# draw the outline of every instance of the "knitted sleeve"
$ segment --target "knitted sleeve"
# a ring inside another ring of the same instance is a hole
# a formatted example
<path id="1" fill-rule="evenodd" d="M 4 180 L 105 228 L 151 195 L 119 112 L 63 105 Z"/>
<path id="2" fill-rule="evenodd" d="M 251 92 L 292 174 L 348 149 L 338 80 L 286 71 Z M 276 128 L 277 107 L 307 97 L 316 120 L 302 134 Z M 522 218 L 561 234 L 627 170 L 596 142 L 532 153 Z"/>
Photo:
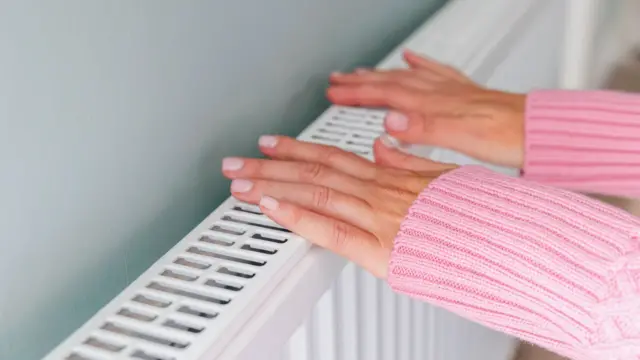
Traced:
<path id="1" fill-rule="evenodd" d="M 536 91 L 528 95 L 525 125 L 525 160 L 523 172 L 524 177 L 541 183 L 583 192 L 634 197 L 640 196 L 640 94 L 635 94 L 605 91 Z"/>
<path id="2" fill-rule="evenodd" d="M 468 166 L 450 172 L 439 178 L 421 193 L 410 209 L 397 236 L 389 267 L 388 282 L 394 290 L 439 306 L 495 329 L 518 337 L 574 359 L 640 359 L 640 220 L 622 211 L 575 193 L 497 174 L 480 167 Z"/>

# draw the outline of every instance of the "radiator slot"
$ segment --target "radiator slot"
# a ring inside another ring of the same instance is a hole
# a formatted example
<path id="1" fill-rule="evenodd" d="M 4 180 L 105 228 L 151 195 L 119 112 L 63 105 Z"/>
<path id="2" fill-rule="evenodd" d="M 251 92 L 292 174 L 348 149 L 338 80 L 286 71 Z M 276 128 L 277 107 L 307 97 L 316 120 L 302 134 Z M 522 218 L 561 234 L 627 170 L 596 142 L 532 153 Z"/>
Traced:
<path id="1" fill-rule="evenodd" d="M 126 308 L 121 308 L 117 313 L 117 315 L 129 318 L 135 320 L 145 322 L 151 322 L 157 318 L 157 316 L 155 315 L 151 315 L 143 314 L 143 313 Z"/>
<path id="2" fill-rule="evenodd" d="M 96 359 L 85 356 L 75 352 L 72 353 L 64 359 L 67 360 L 96 360 Z"/>
<path id="3" fill-rule="evenodd" d="M 115 353 L 122 351 L 126 347 L 123 345 L 118 345 L 92 336 L 85 340 L 84 344 L 92 347 L 104 350 Z"/>
<path id="4" fill-rule="evenodd" d="M 226 234 L 239 236 L 243 235 L 246 231 L 246 230 L 239 228 L 231 227 L 227 225 L 214 225 L 211 229 L 211 231 Z"/>
<path id="5" fill-rule="evenodd" d="M 273 255 L 277 253 L 277 250 L 250 244 L 244 244 L 240 249 L 268 255 Z"/>
<path id="6" fill-rule="evenodd" d="M 131 356 L 133 359 L 146 360 L 175 360 L 175 358 L 173 357 L 168 357 L 156 355 L 152 355 L 144 351 L 140 350 L 135 350 Z"/>
<path id="7" fill-rule="evenodd" d="M 200 270 L 205 270 L 211 267 L 211 265 L 206 263 L 194 260 L 183 258 L 185 257 L 180 257 L 173 261 L 174 265 L 175 264 L 195 269 Z"/>
<path id="8" fill-rule="evenodd" d="M 208 243 L 221 246 L 228 247 L 232 246 L 236 243 L 235 242 L 212 235 L 204 235 L 200 237 L 199 241 Z"/>
<path id="9" fill-rule="evenodd" d="M 267 261 L 256 260 L 244 258 L 238 256 L 228 255 L 212 251 L 205 250 L 197 247 L 191 247 L 186 251 L 191 253 L 214 258 L 222 260 L 230 261 L 253 266 L 260 267 L 265 265 Z"/>
<path id="10" fill-rule="evenodd" d="M 140 295 L 140 294 L 135 296 L 132 300 L 132 301 L 151 306 L 159 308 L 166 308 L 171 305 L 171 302 L 169 301 L 162 300 L 144 295 Z"/>
<path id="11" fill-rule="evenodd" d="M 311 137 L 313 140 L 317 140 L 325 142 L 339 143 L 341 139 L 337 139 L 319 135 L 314 135 Z"/>
<path id="12" fill-rule="evenodd" d="M 348 132 L 344 132 L 332 129 L 321 128 L 317 130 L 319 133 L 336 135 L 341 136 L 346 136 Z"/>
<path id="13" fill-rule="evenodd" d="M 155 282 L 153 282 L 147 286 L 150 289 L 193 299 L 222 305 L 225 305 L 231 302 L 231 299 L 226 298 L 222 297 L 217 297 L 198 293 L 173 287 Z"/>
<path id="14" fill-rule="evenodd" d="M 115 324 L 111 322 L 108 322 L 101 327 L 103 330 L 117 334 L 126 336 L 161 345 L 179 349 L 184 349 L 189 346 L 189 342 L 183 342 L 175 340 L 172 340 L 131 329 L 130 328 Z"/>
<path id="15" fill-rule="evenodd" d="M 243 286 L 229 283 L 218 280 L 212 279 L 210 279 L 205 282 L 205 285 L 209 286 L 223 289 L 233 291 L 239 291 L 243 289 Z"/>
<path id="16" fill-rule="evenodd" d="M 204 327 L 189 325 L 170 319 L 163 322 L 163 326 L 186 332 L 193 333 L 199 333 L 203 331 Z"/>
<path id="17" fill-rule="evenodd" d="M 271 234 L 267 235 L 263 233 L 254 233 L 251 238 L 253 239 L 270 242 L 281 244 L 283 244 L 287 242 L 287 238 L 282 237 L 277 235 L 273 235 Z"/>
<path id="18" fill-rule="evenodd" d="M 218 314 L 219 313 L 206 311 L 194 308 L 190 306 L 182 305 L 184 306 L 179 307 L 177 311 L 181 313 L 187 314 L 207 319 L 211 319 L 215 318 Z"/>
<path id="19" fill-rule="evenodd" d="M 347 130 L 351 131 L 364 132 L 373 133 L 377 136 L 379 136 L 380 132 L 379 130 L 375 129 L 369 129 L 369 128 L 346 125 L 339 123 L 332 122 L 328 122 L 327 121 L 326 126 L 338 128 Z"/>
<path id="20" fill-rule="evenodd" d="M 233 269 L 229 267 L 221 267 L 218 271 L 219 273 L 227 275 L 234 276 L 242 278 L 247 279 L 253 278 L 255 275 L 255 273 L 250 272 L 242 270 Z"/>
<path id="21" fill-rule="evenodd" d="M 243 212 L 256 215 L 262 215 L 262 213 L 258 207 L 247 204 L 240 204 L 242 205 L 237 205 L 233 207 L 233 210 L 236 211 Z"/>
<path id="22" fill-rule="evenodd" d="M 192 282 L 196 281 L 199 277 L 200 276 L 195 276 L 182 273 L 171 270 L 164 270 L 161 274 L 161 276 L 165 276 L 166 277 L 184 281 L 188 282 Z"/>
<path id="23" fill-rule="evenodd" d="M 276 225 L 269 225 L 246 219 L 241 219 L 241 218 L 230 215 L 227 215 L 223 216 L 222 220 L 235 223 L 253 226 L 259 227 L 272 230 L 285 232 L 289 233 L 292 232 L 288 230 L 283 228 Z"/>

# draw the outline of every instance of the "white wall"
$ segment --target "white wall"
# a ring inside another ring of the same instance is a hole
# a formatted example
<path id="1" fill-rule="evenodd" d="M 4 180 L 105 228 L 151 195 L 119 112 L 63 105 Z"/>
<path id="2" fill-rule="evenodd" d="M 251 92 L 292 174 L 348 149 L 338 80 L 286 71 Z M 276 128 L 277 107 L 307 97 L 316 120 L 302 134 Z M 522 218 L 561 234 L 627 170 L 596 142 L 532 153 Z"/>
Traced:
<path id="1" fill-rule="evenodd" d="M 184 235 L 225 197 L 227 184 L 218 173 L 220 158 L 232 154 L 255 154 L 254 143 L 259 134 L 275 132 L 296 134 L 326 106 L 323 96 L 328 72 L 375 63 L 430 14 L 440 0 L 340 0 L 306 1 L 295 0 L 249 1 L 161 0 L 61 1 L 7 0 L 0 7 L 0 289 L 0 358 L 26 360 L 40 358 Z"/>

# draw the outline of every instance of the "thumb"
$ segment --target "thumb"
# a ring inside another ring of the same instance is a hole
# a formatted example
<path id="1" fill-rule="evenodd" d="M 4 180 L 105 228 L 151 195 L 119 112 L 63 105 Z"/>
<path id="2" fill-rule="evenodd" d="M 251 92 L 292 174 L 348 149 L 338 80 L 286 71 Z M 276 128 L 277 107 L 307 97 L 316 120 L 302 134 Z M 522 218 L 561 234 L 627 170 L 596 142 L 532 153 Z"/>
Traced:
<path id="1" fill-rule="evenodd" d="M 418 172 L 432 170 L 440 165 L 439 163 L 402 152 L 401 150 L 404 145 L 402 144 L 396 139 L 387 134 L 382 134 L 374 143 L 374 160 L 377 164 L 388 167 Z"/>

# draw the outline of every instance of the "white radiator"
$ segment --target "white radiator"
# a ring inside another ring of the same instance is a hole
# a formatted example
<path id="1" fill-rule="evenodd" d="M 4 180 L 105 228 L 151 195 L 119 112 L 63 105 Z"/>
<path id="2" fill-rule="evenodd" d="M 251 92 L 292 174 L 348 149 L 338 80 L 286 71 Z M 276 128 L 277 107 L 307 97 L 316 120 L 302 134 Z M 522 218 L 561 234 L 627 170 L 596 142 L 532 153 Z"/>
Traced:
<path id="1" fill-rule="evenodd" d="M 309 245 L 306 241 L 279 227 L 262 215 L 256 207 L 228 199 L 171 250 L 71 336 L 48 355 L 46 360 L 131 360 L 279 359 L 300 360 L 370 360 L 509 359 L 514 345 L 512 339 L 461 319 L 447 312 L 392 293 L 386 285 L 334 255 Z M 456 0 L 449 3 L 380 64 L 385 68 L 402 66 L 399 48 L 410 48 L 460 67 L 477 80 L 496 86 L 522 91 L 537 86 L 555 86 L 558 42 L 551 37 L 562 27 L 562 6 L 547 0 Z M 300 139 L 339 146 L 370 158 L 372 141 L 382 132 L 383 110 L 331 107 L 300 135 Z M 451 162 L 472 163 L 471 159 L 441 149 L 415 148 L 416 153 Z"/>

